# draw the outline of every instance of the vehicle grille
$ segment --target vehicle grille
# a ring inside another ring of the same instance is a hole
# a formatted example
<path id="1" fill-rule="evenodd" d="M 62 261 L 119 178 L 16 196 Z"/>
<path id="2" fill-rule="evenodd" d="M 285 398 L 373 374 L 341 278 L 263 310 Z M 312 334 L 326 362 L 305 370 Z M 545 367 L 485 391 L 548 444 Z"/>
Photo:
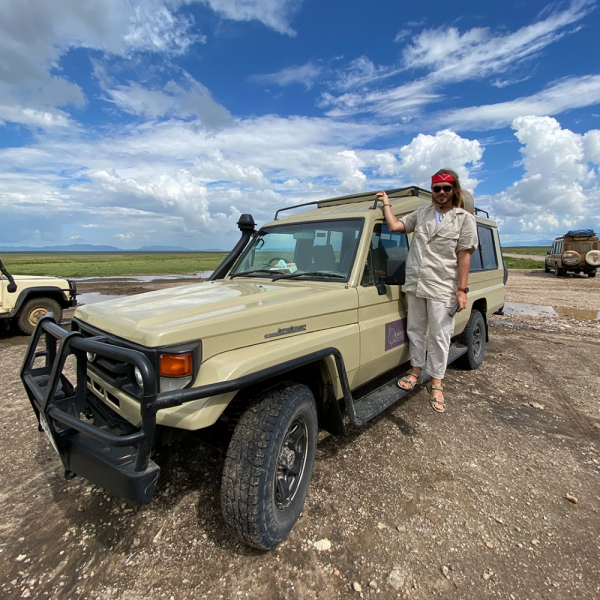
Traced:
<path id="1" fill-rule="evenodd" d="M 103 356 L 96 356 L 93 361 L 88 361 L 87 365 L 89 370 L 111 386 L 118 389 L 122 390 L 131 396 L 138 397 L 142 396 L 142 391 L 136 382 L 134 372 L 134 365 Z M 139 347 L 126 343 L 121 340 L 108 336 L 102 332 L 93 329 L 75 320 L 73 322 L 73 329 L 79 331 L 83 336 L 88 338 L 95 337 L 100 337 L 103 342 L 119 347 L 142 351 Z M 150 355 L 146 352 L 143 352 L 150 360 L 153 365 L 155 364 L 154 355 Z"/>

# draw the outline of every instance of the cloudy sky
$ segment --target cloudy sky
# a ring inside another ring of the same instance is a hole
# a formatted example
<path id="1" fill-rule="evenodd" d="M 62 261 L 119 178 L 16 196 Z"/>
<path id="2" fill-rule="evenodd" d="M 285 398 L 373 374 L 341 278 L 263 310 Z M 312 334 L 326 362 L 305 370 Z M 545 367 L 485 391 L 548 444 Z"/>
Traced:
<path id="1" fill-rule="evenodd" d="M 39 246 L 76 243 L 109 244 L 126 249 L 152 244 L 184 246 L 190 249 L 230 248 L 238 236 L 235 223 L 240 213 L 250 212 L 259 223 L 269 221 L 278 207 L 349 193 L 415 184 L 426 186 L 433 171 L 448 166 L 455 168 L 480 205 L 500 221 L 503 242 L 547 239 L 576 226 L 600 228 L 600 69 L 598 0 L 547 1 L 410 0 L 3 0 L 0 4 L 0 246 Z"/>

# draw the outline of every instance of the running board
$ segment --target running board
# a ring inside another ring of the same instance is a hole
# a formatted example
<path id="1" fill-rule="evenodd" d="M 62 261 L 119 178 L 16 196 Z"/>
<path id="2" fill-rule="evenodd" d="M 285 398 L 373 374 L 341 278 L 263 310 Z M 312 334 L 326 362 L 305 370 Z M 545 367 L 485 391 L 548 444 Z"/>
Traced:
<path id="1" fill-rule="evenodd" d="M 351 419 L 354 425 L 362 425 L 376 416 L 393 404 L 412 391 L 410 390 L 403 390 L 397 386 L 398 376 L 394 378 L 375 389 L 358 400 L 353 400 L 355 419 Z M 468 349 L 465 345 L 451 344 L 448 359 L 448 364 L 450 364 L 466 353 Z M 423 383 L 431 378 L 424 368 L 421 370 Z M 405 375 L 409 369 L 399 376 L 401 377 Z"/>

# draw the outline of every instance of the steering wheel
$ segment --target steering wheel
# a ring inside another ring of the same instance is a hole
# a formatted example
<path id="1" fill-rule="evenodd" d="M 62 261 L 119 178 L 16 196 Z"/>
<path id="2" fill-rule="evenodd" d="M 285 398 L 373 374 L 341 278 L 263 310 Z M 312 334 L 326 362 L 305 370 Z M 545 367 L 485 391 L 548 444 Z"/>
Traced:
<path id="1" fill-rule="evenodd" d="M 279 262 L 280 260 L 284 260 L 284 262 L 288 262 L 286 260 L 280 257 L 273 257 L 268 261 L 267 265 L 270 266 L 271 266 L 272 263 Z"/>

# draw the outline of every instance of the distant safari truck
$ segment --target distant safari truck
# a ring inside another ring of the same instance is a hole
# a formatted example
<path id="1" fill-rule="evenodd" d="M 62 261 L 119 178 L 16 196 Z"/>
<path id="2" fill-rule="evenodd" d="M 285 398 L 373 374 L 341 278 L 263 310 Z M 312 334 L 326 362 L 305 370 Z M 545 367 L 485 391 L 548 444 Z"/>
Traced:
<path id="1" fill-rule="evenodd" d="M 545 273 L 554 270 L 556 277 L 564 275 L 568 272 L 584 273 L 591 277 L 595 277 L 600 263 L 600 244 L 598 236 L 590 229 L 568 231 L 564 236 L 555 239 L 545 259 Z"/>

